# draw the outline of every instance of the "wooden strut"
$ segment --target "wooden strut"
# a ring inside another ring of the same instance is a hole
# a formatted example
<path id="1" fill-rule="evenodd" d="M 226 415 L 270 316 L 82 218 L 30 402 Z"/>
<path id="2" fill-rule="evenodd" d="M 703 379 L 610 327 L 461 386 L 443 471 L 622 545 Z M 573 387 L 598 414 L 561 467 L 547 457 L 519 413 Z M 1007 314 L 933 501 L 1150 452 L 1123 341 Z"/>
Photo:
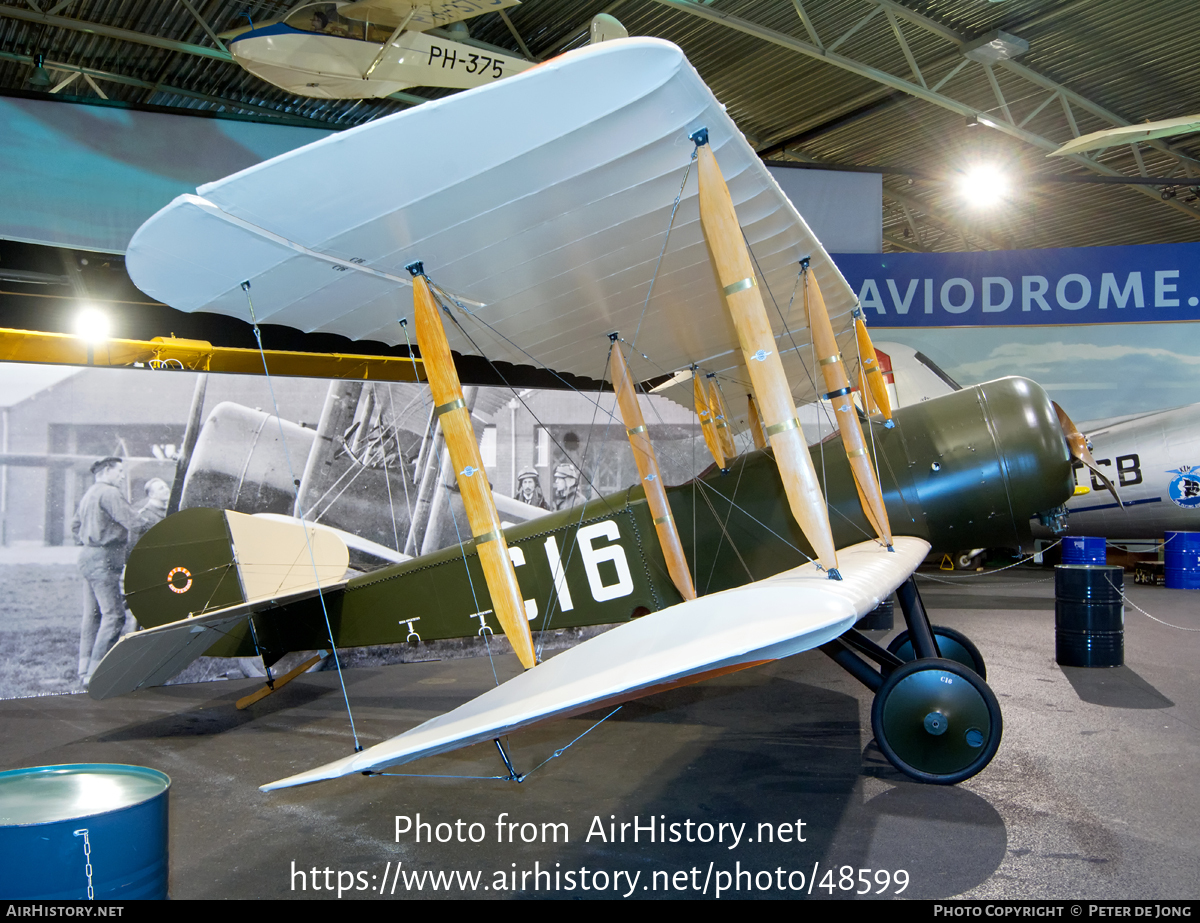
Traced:
<path id="1" fill-rule="evenodd" d="M 696 594 L 678 532 L 662 481 L 656 456 L 634 388 L 634 384 L 620 349 L 619 340 L 613 335 L 611 355 L 612 382 L 628 437 L 670 576 L 676 588 L 685 600 L 695 600 Z"/>
<path id="2" fill-rule="evenodd" d="M 869 417 L 879 413 L 879 409 L 868 385 L 865 370 L 860 362 L 858 377 L 858 391 L 863 411 Z"/>
<path id="3" fill-rule="evenodd" d="M 729 191 L 708 141 L 707 129 L 701 129 L 690 136 L 697 146 L 700 215 L 703 232 L 711 250 L 719 283 L 735 325 L 756 398 L 762 411 L 766 432 L 774 453 L 792 513 L 824 569 L 835 579 L 840 579 L 827 508 L 811 460 L 773 334 L 765 310 Z"/>
<path id="4" fill-rule="evenodd" d="M 747 394 L 748 406 L 748 418 L 749 426 L 754 444 L 756 449 L 760 450 L 765 448 L 767 444 L 757 407 L 752 394 Z"/>
<path id="5" fill-rule="evenodd" d="M 710 387 L 709 391 L 710 395 L 709 406 L 713 416 L 713 424 L 724 455 L 727 459 L 732 459 L 738 454 L 733 441 L 731 428 L 728 424 L 729 418 L 715 375 L 709 372 Z"/>
<path id="6" fill-rule="evenodd" d="M 273 683 L 266 684 L 260 689 L 241 698 L 236 703 L 236 710 L 243 710 L 275 692 L 328 656 L 329 652 L 322 650 L 286 674 L 273 680 Z"/>
<path id="7" fill-rule="evenodd" d="M 890 549 L 893 543 L 890 526 L 870 454 L 867 449 L 845 369 L 838 348 L 826 307 L 814 274 L 806 269 L 804 284 L 809 326 L 819 365 L 828 391 L 825 396 L 832 404 L 864 513 L 878 535 Z"/>
<path id="8" fill-rule="evenodd" d="M 697 370 L 693 370 L 694 392 L 694 397 L 697 415 L 699 418 L 706 445 L 719 469 L 727 470 L 726 460 L 714 427 L 712 410 L 710 409 L 703 382 Z"/>
<path id="9" fill-rule="evenodd" d="M 491 599 L 493 611 L 523 666 L 528 669 L 536 664 L 531 634 L 522 597 L 482 460 L 442 322 L 421 263 L 417 261 L 407 267 L 414 279 L 414 318 L 418 343 L 438 415 Z"/>
<path id="10" fill-rule="evenodd" d="M 887 429 L 894 426 L 889 396 L 882 370 L 879 364 L 877 354 L 863 320 L 860 309 L 856 309 L 855 320 L 856 339 L 860 355 L 860 376 L 865 377 L 872 404 L 884 417 Z M 863 388 L 864 408 L 868 413 L 866 399 L 868 391 Z"/>

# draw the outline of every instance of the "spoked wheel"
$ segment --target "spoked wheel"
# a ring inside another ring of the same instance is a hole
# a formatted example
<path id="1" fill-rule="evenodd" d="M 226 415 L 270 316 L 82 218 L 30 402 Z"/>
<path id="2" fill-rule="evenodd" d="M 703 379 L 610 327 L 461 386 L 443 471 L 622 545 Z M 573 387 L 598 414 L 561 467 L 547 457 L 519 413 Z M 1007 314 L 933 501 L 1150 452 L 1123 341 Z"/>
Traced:
<path id="1" fill-rule="evenodd" d="M 877 744 L 892 764 L 903 773 L 919 781 L 936 784 L 955 784 L 975 775 L 988 765 L 997 751 L 1002 733 L 1002 717 L 997 699 L 985 682 L 970 668 L 951 660 L 932 658 L 909 662 L 891 672 L 876 695 L 872 709 L 872 726 Z"/>
<path id="2" fill-rule="evenodd" d="M 977 647 L 962 633 L 952 628 L 933 625 L 931 629 L 933 633 L 942 658 L 965 665 L 986 680 L 986 667 L 984 659 Z M 906 661 L 912 661 L 916 658 L 909 631 L 905 629 L 886 646 L 889 652 Z"/>

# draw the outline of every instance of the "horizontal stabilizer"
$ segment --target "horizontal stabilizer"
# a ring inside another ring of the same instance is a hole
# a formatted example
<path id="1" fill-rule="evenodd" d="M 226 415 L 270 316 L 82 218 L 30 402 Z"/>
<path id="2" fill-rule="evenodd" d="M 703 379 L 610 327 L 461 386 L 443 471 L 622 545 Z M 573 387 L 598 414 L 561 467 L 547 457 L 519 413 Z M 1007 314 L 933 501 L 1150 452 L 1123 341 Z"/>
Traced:
<path id="1" fill-rule="evenodd" d="M 313 587 L 282 598 L 238 605 L 126 635 L 111 649 L 98 666 L 88 685 L 88 693 L 93 698 L 103 700 L 166 682 L 203 655 L 248 616 L 258 610 L 314 596 L 319 592 Z M 339 589 L 346 584 L 342 581 L 321 586 L 324 593 Z"/>
<path id="2" fill-rule="evenodd" d="M 579 713 L 811 649 L 838 637 L 894 591 L 913 572 L 929 551 L 929 544 L 917 538 L 896 537 L 894 553 L 871 541 L 838 551 L 841 582 L 830 580 L 811 563 L 755 583 L 686 602 L 625 624 L 568 650 L 444 715 L 357 754 L 261 787 L 266 791 L 392 766 L 498 737 L 549 718 Z"/>
<path id="3" fill-rule="evenodd" d="M 246 601 L 273 598 L 315 587 L 317 583 L 327 585 L 344 577 L 349 561 L 348 550 L 338 534 L 332 530 L 294 520 L 287 521 L 226 511 L 226 517 Z"/>
<path id="4" fill-rule="evenodd" d="M 350 554 L 337 531 L 286 517 L 263 517 L 207 508 L 191 508 L 166 517 L 144 535 L 130 554 L 125 576 L 126 600 L 142 628 L 154 627 L 247 603 L 271 599 L 338 582 L 344 579 Z"/>

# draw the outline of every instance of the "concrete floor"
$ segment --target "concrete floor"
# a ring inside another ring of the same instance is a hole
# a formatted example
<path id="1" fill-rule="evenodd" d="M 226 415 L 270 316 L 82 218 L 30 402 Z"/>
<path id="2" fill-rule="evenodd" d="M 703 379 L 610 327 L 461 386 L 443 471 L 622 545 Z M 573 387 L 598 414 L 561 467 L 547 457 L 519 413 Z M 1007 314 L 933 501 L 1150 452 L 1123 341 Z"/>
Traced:
<path id="1" fill-rule="evenodd" d="M 869 693 L 818 651 L 630 704 L 522 783 L 428 776 L 493 776 L 504 772 L 494 747 L 483 745 L 402 768 L 425 776 L 353 777 L 265 795 L 256 786 L 348 753 L 353 743 L 335 673 L 309 674 L 242 713 L 232 703 L 257 685 L 251 680 L 166 687 L 103 703 L 74 694 L 0 702 L 0 767 L 7 768 L 74 762 L 121 762 L 153 766 L 171 775 L 171 893 L 174 898 L 335 897 L 364 897 L 514 896 L 535 897 L 713 897 L 731 898 L 801 896 L 848 898 L 865 868 L 873 891 L 914 898 L 1192 898 L 1200 869 L 1200 795 L 1199 594 L 1130 584 L 1127 598 L 1156 617 L 1194 631 L 1167 627 L 1126 606 L 1126 667 L 1102 669 L 1061 668 L 1054 663 L 1053 581 L 1048 570 L 1014 570 L 945 583 L 920 581 L 933 621 L 962 630 L 981 648 L 1004 713 L 1004 737 L 997 758 L 980 775 L 955 787 L 920 786 L 893 770 L 872 742 Z M 478 659 L 347 670 L 344 674 L 360 740 L 368 746 L 453 707 L 494 684 L 491 664 Z M 602 712 L 513 735 L 510 749 L 518 771 L 526 772 L 593 725 Z M 634 820 L 678 825 L 681 842 L 632 842 Z M 396 839 L 396 817 L 418 815 L 451 842 L 416 842 L 411 831 Z M 476 885 L 425 878 L 423 891 L 407 876 L 425 872 L 481 873 Z M 568 842 L 540 842 L 554 824 L 567 824 Z M 517 669 L 512 656 L 496 665 L 502 679 Z M 699 842 L 709 831 L 719 829 L 723 842 Z"/>

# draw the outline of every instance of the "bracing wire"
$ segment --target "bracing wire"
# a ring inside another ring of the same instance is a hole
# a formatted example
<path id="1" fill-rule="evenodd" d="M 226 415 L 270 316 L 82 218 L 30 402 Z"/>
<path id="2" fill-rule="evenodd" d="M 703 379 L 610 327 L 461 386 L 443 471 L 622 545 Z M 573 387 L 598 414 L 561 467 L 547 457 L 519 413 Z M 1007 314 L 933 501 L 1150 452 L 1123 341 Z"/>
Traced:
<path id="1" fill-rule="evenodd" d="M 669 241 L 670 236 L 681 199 L 691 168 L 697 157 L 698 148 L 694 148 L 684 173 L 679 192 L 674 200 L 667 229 L 663 243 L 647 293 L 631 345 L 631 348 L 636 348 L 636 343 L 645 317 L 655 284 Z"/>
<path id="2" fill-rule="evenodd" d="M 457 300 L 431 281 L 430 288 L 444 314 L 450 319 L 479 355 L 483 356 L 493 371 L 532 417 L 538 421 L 537 416 L 516 388 L 511 385 L 503 374 L 488 357 L 445 304 L 444 298 L 459 307 L 469 317 L 479 320 L 478 316 L 469 311 Z M 549 630 L 550 622 L 556 603 L 556 598 L 552 598 L 540 628 L 536 656 L 540 657 L 545 645 L 545 633 Z M 589 436 L 581 463 L 585 462 L 590 448 L 591 432 L 595 424 L 595 417 L 601 408 L 600 401 L 589 397 L 594 406 L 592 427 L 589 428 Z M 599 495 L 599 499 L 605 500 L 584 467 L 579 469 L 580 476 L 588 485 L 589 489 Z M 570 454 L 549 429 L 542 427 L 548 436 L 565 458 L 571 458 Z M 567 550 L 567 559 L 563 565 L 564 572 L 572 560 L 575 547 L 573 542 Z M 580 518 L 576 525 L 577 530 L 581 524 L 586 513 L 587 503 L 579 504 Z M 573 392 L 583 394 L 579 389 L 569 385 Z M 604 373 L 607 374 L 607 358 Z M 607 426 L 604 439 L 607 440 Z M 609 506 L 610 511 L 617 512 Z"/>
<path id="3" fill-rule="evenodd" d="M 363 750 L 357 734 L 340 661 L 334 640 L 330 619 L 308 528 L 303 527 L 307 549 L 317 583 L 317 593 L 325 623 L 336 669 L 347 712 L 356 752 Z M 280 441 L 292 483 L 297 483 L 286 438 L 283 431 L 282 422 L 262 342 L 261 331 L 256 318 L 252 301 L 249 281 L 244 281 L 241 286 L 247 298 L 253 332 L 258 346 L 269 391 L 279 428 Z M 297 494 L 296 509 L 303 526 L 304 520 L 304 512 L 301 505 L 302 498 Z"/>

